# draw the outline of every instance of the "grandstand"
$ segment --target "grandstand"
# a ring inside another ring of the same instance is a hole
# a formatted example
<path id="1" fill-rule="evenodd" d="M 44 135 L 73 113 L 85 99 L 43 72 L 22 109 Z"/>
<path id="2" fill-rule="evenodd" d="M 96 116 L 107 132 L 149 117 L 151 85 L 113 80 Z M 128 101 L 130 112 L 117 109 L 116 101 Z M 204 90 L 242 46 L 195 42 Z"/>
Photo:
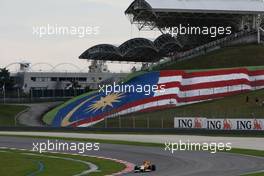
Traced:
<path id="1" fill-rule="evenodd" d="M 258 25 L 257 23 L 259 22 L 263 24 L 263 13 L 264 5 L 262 0 L 237 0 L 235 1 L 225 0 L 166 0 L 162 1 L 154 0 L 135 0 L 128 8 L 124 13 L 129 16 L 131 22 L 137 25 L 139 29 L 152 30 L 155 28 L 161 29 L 167 27 L 177 26 L 179 24 L 194 24 L 199 26 L 203 25 L 210 26 L 215 26 L 219 25 L 224 26 L 232 26 L 234 33 L 246 29 L 257 29 Z"/>
<path id="2" fill-rule="evenodd" d="M 264 4 L 262 0 L 238 0 L 234 1 L 224 0 L 165 0 L 161 1 L 157 0 L 136 0 L 126 9 L 125 13 L 129 18 L 131 23 L 136 25 L 139 30 L 159 30 L 162 34 L 154 42 L 144 38 L 137 38 L 131 39 L 122 44 L 118 47 L 110 44 L 103 44 L 94 46 L 85 51 L 80 57 L 80 59 L 128 62 L 155 63 L 166 62 L 189 59 L 207 52 L 219 49 L 224 46 L 230 46 L 245 43 L 260 43 L 264 35 L 263 29 L 264 25 Z M 209 29 L 213 27 L 231 28 L 231 33 L 219 34 L 212 38 L 210 34 L 204 35 L 193 33 L 186 35 L 177 34 L 176 36 L 172 35 L 174 28 L 172 28 L 181 25 L 191 27 L 195 30 L 202 29 Z"/>

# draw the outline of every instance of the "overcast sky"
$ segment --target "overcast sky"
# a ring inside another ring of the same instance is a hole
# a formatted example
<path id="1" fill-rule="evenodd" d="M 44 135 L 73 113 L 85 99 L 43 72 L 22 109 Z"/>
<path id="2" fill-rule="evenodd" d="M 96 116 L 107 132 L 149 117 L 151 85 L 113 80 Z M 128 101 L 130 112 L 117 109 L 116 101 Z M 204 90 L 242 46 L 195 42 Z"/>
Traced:
<path id="1" fill-rule="evenodd" d="M 12 62 L 24 61 L 28 61 L 33 64 L 41 62 L 47 62 L 53 65 L 64 62 L 68 62 L 76 64 L 83 69 L 86 65 L 86 62 L 77 58 L 84 51 L 90 47 L 97 44 L 108 43 L 118 45 L 133 37 L 155 37 L 159 34 L 155 33 L 138 32 L 135 26 L 131 27 L 130 21 L 123 13 L 133 0 L 0 0 L 0 61 L 0 67 L 3 67 Z M 41 38 L 37 35 L 33 33 L 33 28 L 46 25 L 69 26 L 92 26 L 90 27 L 99 26 L 99 35 L 87 35 L 83 38 L 72 35 L 57 35 L 45 36 Z M 111 68 L 118 72 L 120 67 L 112 66 Z M 123 67 L 124 72 L 128 67 Z"/>

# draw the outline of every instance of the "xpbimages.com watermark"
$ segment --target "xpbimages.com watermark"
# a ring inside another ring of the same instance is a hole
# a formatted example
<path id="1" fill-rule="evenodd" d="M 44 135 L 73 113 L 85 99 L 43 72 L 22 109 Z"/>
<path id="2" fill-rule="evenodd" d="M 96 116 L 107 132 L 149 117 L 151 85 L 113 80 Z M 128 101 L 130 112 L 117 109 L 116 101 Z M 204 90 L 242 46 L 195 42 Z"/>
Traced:
<path id="1" fill-rule="evenodd" d="M 213 38 L 218 37 L 216 36 L 231 35 L 232 33 L 232 27 L 230 26 L 225 27 L 221 26 L 216 27 L 216 26 L 207 27 L 207 26 L 202 27 L 198 26 L 191 26 L 190 24 L 184 25 L 180 24 L 179 26 L 170 27 L 166 27 L 161 30 L 164 32 L 164 33 L 172 35 L 172 37 L 176 37 L 179 35 L 208 35 Z"/>
<path id="2" fill-rule="evenodd" d="M 149 85 L 147 84 L 143 85 L 137 84 L 139 85 L 128 85 L 121 83 L 123 84 L 116 84 L 115 81 L 113 85 L 99 85 L 99 93 L 103 93 L 106 95 L 110 94 L 111 93 L 121 93 L 119 92 L 126 93 L 144 93 L 145 95 L 149 95 L 152 93 L 158 93 L 156 92 L 164 93 L 165 91 L 165 85 Z"/>
<path id="3" fill-rule="evenodd" d="M 80 38 L 84 38 L 84 37 L 92 35 L 96 35 L 100 34 L 100 27 L 98 26 L 64 26 L 56 24 L 54 25 L 46 24 L 48 25 L 37 26 L 33 26 L 32 31 L 33 35 L 38 36 L 36 37 L 42 38 L 46 36 L 76 36 Z"/>
<path id="4" fill-rule="evenodd" d="M 231 143 L 213 142 L 205 142 L 201 143 L 195 142 L 190 142 L 189 140 L 186 142 L 184 142 L 180 140 L 179 142 L 166 142 L 164 145 L 164 150 L 173 154 L 178 151 L 207 151 L 213 154 L 223 151 L 228 151 L 232 150 L 232 145 Z"/>
<path id="5" fill-rule="evenodd" d="M 33 142 L 32 145 L 32 151 L 41 153 L 46 152 L 72 152 L 82 154 L 86 152 L 87 151 L 99 151 L 100 149 L 100 143 L 79 142 L 66 142 L 55 140 L 56 141 L 46 140 L 48 141 L 40 142 Z"/>

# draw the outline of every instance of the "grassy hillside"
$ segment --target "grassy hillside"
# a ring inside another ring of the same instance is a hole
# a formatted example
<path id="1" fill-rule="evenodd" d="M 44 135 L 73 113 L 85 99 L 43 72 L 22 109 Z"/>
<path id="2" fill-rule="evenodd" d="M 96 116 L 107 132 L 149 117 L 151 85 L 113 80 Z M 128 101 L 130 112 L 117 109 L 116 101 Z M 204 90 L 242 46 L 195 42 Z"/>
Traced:
<path id="1" fill-rule="evenodd" d="M 256 91 L 238 95 L 216 100 L 190 105 L 178 107 L 170 109 L 146 113 L 137 113 L 115 118 L 109 119 L 98 124 L 96 127 L 104 127 L 107 121 L 107 127 L 127 127 L 134 128 L 132 127 L 144 128 L 148 127 L 153 128 L 161 128 L 163 123 L 163 128 L 173 128 L 173 121 L 174 117 L 197 117 L 220 118 L 264 118 L 264 106 L 260 103 L 257 104 L 255 101 L 256 97 L 259 98 L 260 102 L 264 101 L 264 90 Z M 249 96 L 249 101 L 247 104 L 246 97 Z"/>
<path id="2" fill-rule="evenodd" d="M 185 70 L 189 72 L 200 70 L 206 70 L 219 68 L 223 69 L 224 68 L 240 67 L 242 66 L 246 67 L 251 70 L 264 69 L 264 45 L 244 45 L 242 46 L 229 47 L 201 56 L 185 61 L 174 63 L 169 65 L 156 67 L 154 70 L 161 70 L 176 69 Z M 148 118 L 142 118 L 142 122 L 139 122 L 139 124 L 143 124 L 144 128 L 146 125 L 146 120 L 151 117 L 151 120 L 160 120 L 161 116 L 166 116 L 164 119 L 164 123 L 167 123 L 169 126 L 172 125 L 171 119 L 167 120 L 167 116 L 175 116 L 189 115 L 202 116 L 202 115 L 217 116 L 226 114 L 232 117 L 240 117 L 241 113 L 245 111 L 245 109 L 239 110 L 243 107 L 238 107 L 230 109 L 225 109 L 221 106 L 221 110 L 217 109 L 218 105 L 215 106 L 216 109 L 213 108 L 211 112 L 209 112 L 210 109 L 206 107 L 207 103 L 202 103 L 200 108 L 200 105 L 195 105 L 178 108 L 171 110 L 162 111 L 154 113 L 152 119 L 152 114 L 147 114 Z M 59 110 L 61 108 L 67 105 L 75 100 L 88 95 L 92 93 L 91 92 L 70 100 L 59 106 L 46 114 L 43 119 L 46 124 L 51 124 L 54 117 Z M 144 72 L 137 72 L 129 75 L 124 81 L 125 82 L 136 76 L 146 73 Z M 244 116 L 249 117 L 253 109 L 248 109 Z M 263 108 L 256 113 L 264 117 L 263 111 L 264 112 Z M 133 118 L 128 118 L 126 123 L 131 123 L 133 120 Z M 137 115 L 135 116 L 138 117 L 145 116 L 145 114 Z M 245 95 L 241 95 L 240 99 L 244 99 Z M 232 100 L 231 106 L 234 102 L 235 104 L 237 100 Z M 215 104 L 211 105 L 212 102 L 209 103 L 212 107 Z M 194 107 L 195 111 L 190 107 Z M 160 124 L 160 121 L 159 122 L 156 124 Z M 111 120 L 108 122 L 111 123 Z M 102 126 L 102 124 L 98 126 Z"/>
<path id="3" fill-rule="evenodd" d="M 264 45 L 242 45 L 244 46 L 227 47 L 213 52 L 206 55 L 200 56 L 189 60 L 178 62 L 173 63 L 169 65 L 165 65 L 159 66 L 154 68 L 154 70 L 178 69 L 200 69 L 221 68 L 228 68 L 232 67 L 249 66 L 253 66 L 264 65 Z"/>
<path id="4" fill-rule="evenodd" d="M 12 105 L 0 105 L 0 126 L 14 126 L 15 122 L 15 116 L 20 112 L 26 109 L 27 108 L 26 106 Z"/>

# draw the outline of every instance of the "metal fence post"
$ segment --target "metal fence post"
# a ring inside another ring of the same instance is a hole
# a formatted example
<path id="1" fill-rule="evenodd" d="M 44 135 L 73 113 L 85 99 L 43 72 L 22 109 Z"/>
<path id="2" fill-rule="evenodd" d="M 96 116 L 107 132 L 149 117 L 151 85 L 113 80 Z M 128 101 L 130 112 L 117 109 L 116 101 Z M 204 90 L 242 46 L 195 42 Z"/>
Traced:
<path id="1" fill-rule="evenodd" d="M 149 116 L 147 119 L 147 128 L 150 128 L 149 120 Z"/>
<path id="2" fill-rule="evenodd" d="M 30 92 L 30 99 L 32 103 L 33 100 L 33 89 L 31 87 Z"/>
<path id="3" fill-rule="evenodd" d="M 5 87 L 4 85 L 3 92 L 3 101 L 5 105 L 6 103 L 6 96 Z"/>
<path id="4" fill-rule="evenodd" d="M 133 128 L 135 128 L 135 117 L 133 115 Z"/>
<path id="5" fill-rule="evenodd" d="M 119 115 L 119 128 L 121 128 L 121 117 Z"/>
<path id="6" fill-rule="evenodd" d="M 18 87 L 17 90 L 18 101 L 20 104 L 20 89 Z"/>
<path id="7" fill-rule="evenodd" d="M 107 128 L 107 118 L 105 118 L 105 128 Z"/>

